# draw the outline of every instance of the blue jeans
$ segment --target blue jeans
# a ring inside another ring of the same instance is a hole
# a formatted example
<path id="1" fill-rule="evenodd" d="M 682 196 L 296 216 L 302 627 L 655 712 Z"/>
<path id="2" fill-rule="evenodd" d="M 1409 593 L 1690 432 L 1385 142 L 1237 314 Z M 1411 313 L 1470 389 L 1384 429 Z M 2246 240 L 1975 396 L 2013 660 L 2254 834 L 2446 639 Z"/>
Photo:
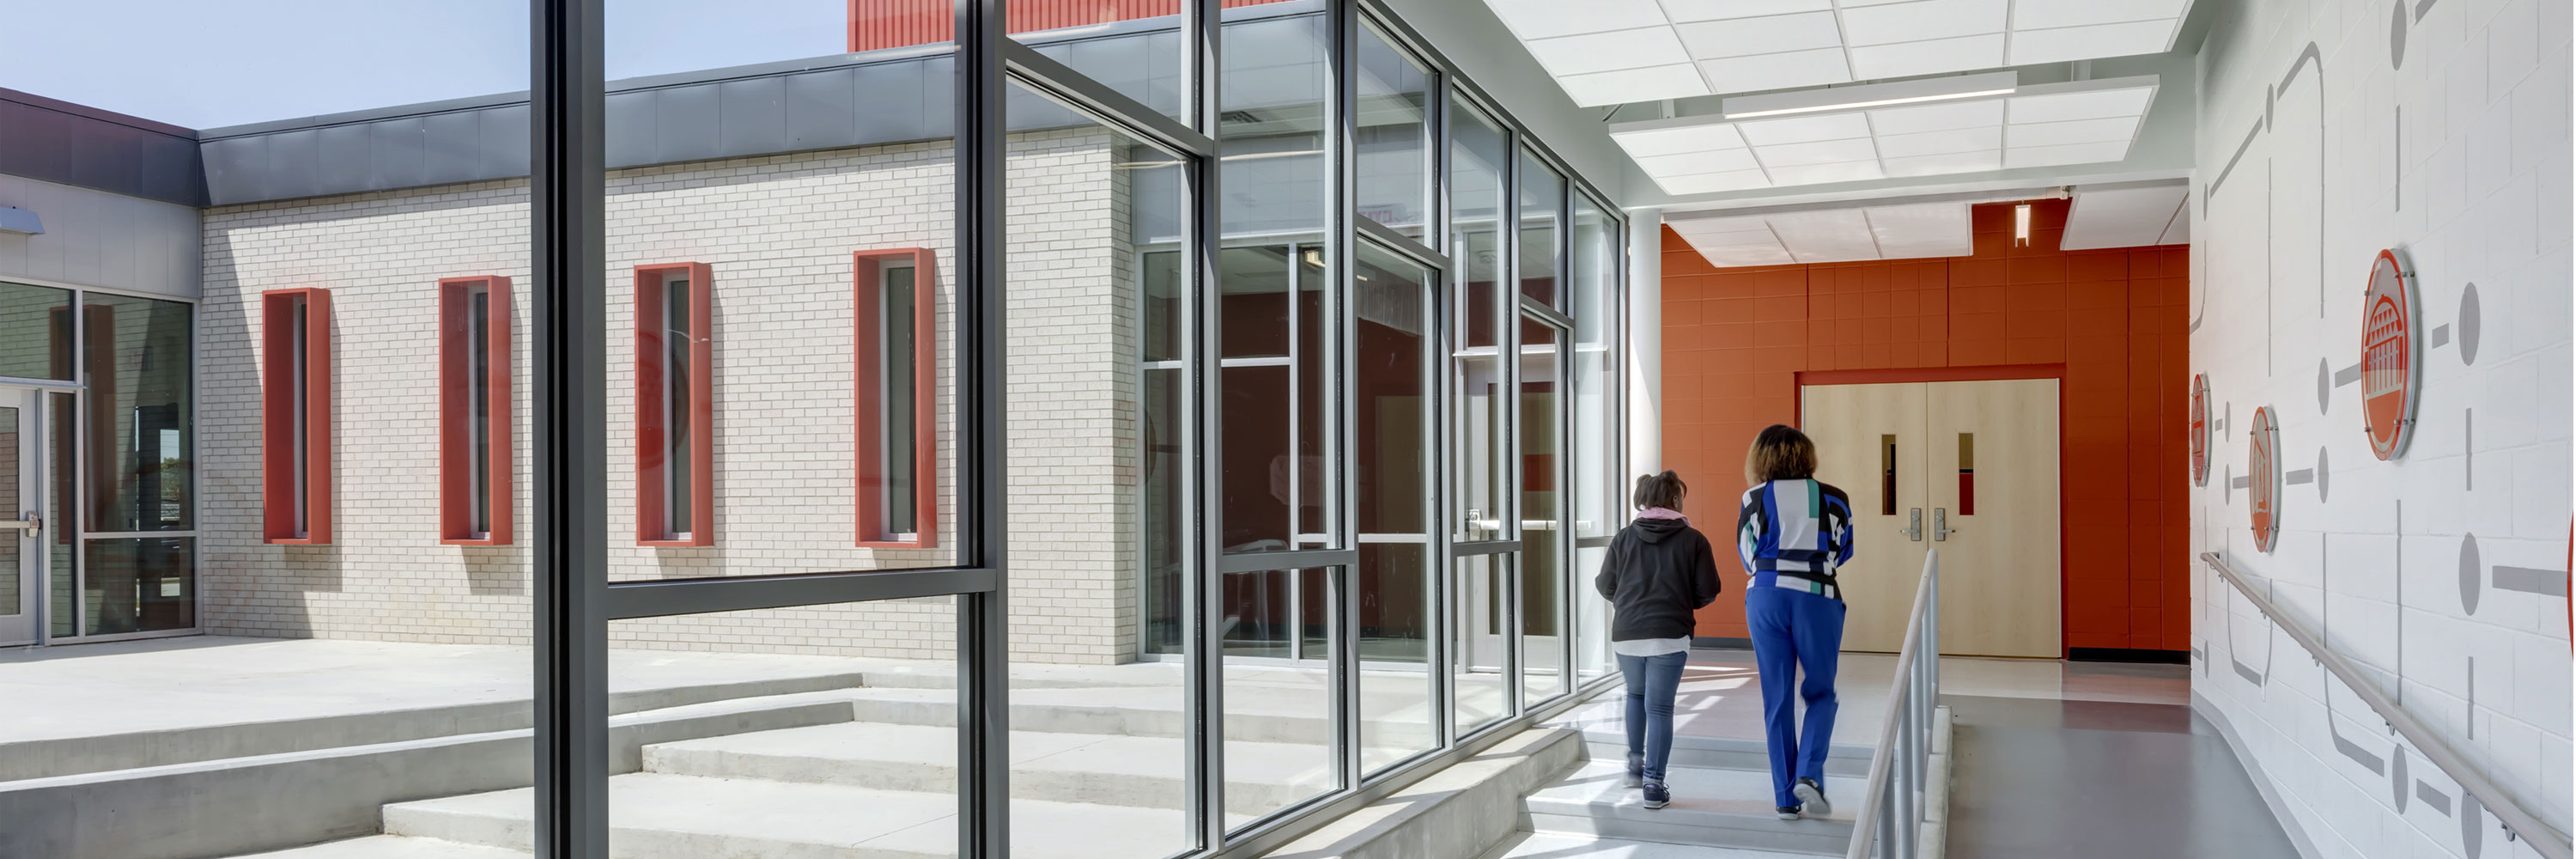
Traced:
<path id="1" fill-rule="evenodd" d="M 1661 783 L 1664 779 L 1673 736 L 1673 716 L 1679 681 L 1690 654 L 1685 651 L 1649 657 L 1619 655 L 1617 659 L 1626 682 L 1626 730 L 1628 751 L 1632 757 L 1642 754 L 1645 780 Z"/>
<path id="2" fill-rule="evenodd" d="M 1796 778 L 1805 777 L 1824 783 L 1824 767 L 1838 705 L 1835 680 L 1846 610 L 1844 603 L 1818 594 L 1772 586 L 1747 587 L 1746 615 L 1759 673 L 1767 740 L 1777 807 L 1800 805 L 1793 792 Z M 1802 731 L 1795 714 L 1798 698 L 1807 704 Z M 1804 669 L 1804 683 L 1797 683 L 1799 670 Z M 1797 685 L 1797 700 L 1792 698 L 1792 685 Z"/>

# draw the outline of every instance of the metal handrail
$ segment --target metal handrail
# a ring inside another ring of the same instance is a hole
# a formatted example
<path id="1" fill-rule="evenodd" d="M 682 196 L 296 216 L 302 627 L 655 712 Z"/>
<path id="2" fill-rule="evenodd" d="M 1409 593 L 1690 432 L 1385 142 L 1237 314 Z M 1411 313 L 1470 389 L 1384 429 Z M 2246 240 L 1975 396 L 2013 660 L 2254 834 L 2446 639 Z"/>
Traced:
<path id="1" fill-rule="evenodd" d="M 1878 737 L 1846 859 L 1866 859 L 1874 853 L 1881 859 L 1913 859 L 1918 853 L 1934 711 L 1938 695 L 1938 551 L 1928 549 L 1888 697 L 1889 716 Z"/>
<path id="2" fill-rule="evenodd" d="M 2232 568 L 2216 552 L 2204 552 L 2199 557 L 2256 607 L 2276 627 L 2286 633 L 2365 702 L 2387 723 L 2498 818 L 2508 834 L 2528 841 L 2545 859 L 2571 859 L 2570 837 L 2538 817 L 2455 750 L 2448 741 L 2405 710 L 2343 656 L 2329 648 L 2294 616 L 2280 611 L 2268 595 L 2257 591 L 2245 576 Z"/>

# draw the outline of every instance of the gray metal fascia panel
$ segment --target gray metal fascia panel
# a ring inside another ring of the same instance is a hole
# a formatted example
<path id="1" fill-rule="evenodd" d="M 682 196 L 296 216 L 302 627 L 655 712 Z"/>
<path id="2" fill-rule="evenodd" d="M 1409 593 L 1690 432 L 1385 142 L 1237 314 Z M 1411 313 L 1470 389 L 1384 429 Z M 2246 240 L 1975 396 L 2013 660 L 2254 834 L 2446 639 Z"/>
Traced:
<path id="1" fill-rule="evenodd" d="M 481 144 L 479 148 L 480 176 L 487 179 L 524 178 L 531 172 L 530 149 L 531 145 L 530 106 L 522 103 L 476 111 L 480 121 Z"/>
<path id="2" fill-rule="evenodd" d="M 923 126 L 921 136 L 912 139 L 946 139 L 955 136 L 956 61 L 953 56 L 940 56 L 920 64 Z"/>
<path id="3" fill-rule="evenodd" d="M 784 76 L 757 77 L 717 83 L 718 149 L 725 157 L 737 157 L 775 153 L 787 150 L 786 90 Z"/>
<path id="4" fill-rule="evenodd" d="M 656 90 L 606 94 L 605 161 L 609 168 L 629 167 L 653 163 L 657 160 L 656 129 L 656 107 L 661 91 Z"/>
<path id="5" fill-rule="evenodd" d="M 368 190 L 383 190 L 424 185 L 424 117 L 408 117 L 379 121 L 367 124 L 370 134 L 370 173 L 364 187 Z"/>
<path id="6" fill-rule="evenodd" d="M 850 68 L 794 74 L 784 78 L 785 147 L 792 150 L 812 150 L 856 145 L 858 139 L 856 101 L 858 71 Z"/>
<path id="7" fill-rule="evenodd" d="M 658 90 L 653 121 L 655 140 L 653 163 L 662 163 L 704 160 L 723 156 L 719 131 L 718 87 L 714 84 L 698 84 Z"/>
<path id="8" fill-rule="evenodd" d="M 264 170 L 266 159 L 267 137 L 252 136 L 209 141 L 200 144 L 199 153 L 204 167 L 210 205 L 224 205 L 260 199 L 256 185 Z"/>
<path id="9" fill-rule="evenodd" d="M 496 178 L 481 172 L 479 150 L 483 144 L 481 129 L 486 110 L 429 115 L 422 118 L 422 182 L 431 186 Z"/>
<path id="10" fill-rule="evenodd" d="M 857 145 L 945 137 L 952 121 L 946 101 L 939 102 L 942 109 L 934 112 L 925 108 L 934 77 L 942 87 L 953 87 L 953 74 L 929 74 L 925 64 L 897 64 L 861 67 L 850 70 L 854 83 L 853 115 L 854 123 L 852 142 Z"/>
<path id="11" fill-rule="evenodd" d="M 269 137 L 263 175 L 257 184 L 256 199 L 285 199 L 318 195 L 324 189 L 317 171 L 320 151 L 320 135 L 316 129 L 301 129 L 277 133 Z"/>
<path id="12" fill-rule="evenodd" d="M 316 157 L 313 168 L 317 176 L 317 187 L 337 191 L 374 190 L 367 182 L 370 172 L 370 128 L 363 124 L 322 127 L 311 131 L 316 140 Z"/>

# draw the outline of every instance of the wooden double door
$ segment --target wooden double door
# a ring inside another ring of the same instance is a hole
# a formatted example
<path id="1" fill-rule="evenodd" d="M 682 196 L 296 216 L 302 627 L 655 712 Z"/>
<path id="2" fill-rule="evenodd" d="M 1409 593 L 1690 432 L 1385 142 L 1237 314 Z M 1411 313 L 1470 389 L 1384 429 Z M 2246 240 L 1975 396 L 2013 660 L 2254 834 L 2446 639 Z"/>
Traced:
<path id="1" fill-rule="evenodd" d="M 1927 549 L 1938 549 L 1941 560 L 1941 650 L 1946 655 L 2062 657 L 2059 379 L 2010 380 L 1808 385 L 1802 388 L 1802 428 L 1818 445 L 1819 479 L 1845 490 L 1854 506 L 1855 558 L 1838 572 L 1849 610 L 1844 639 L 1846 650 L 1892 652 L 1899 648 Z"/>

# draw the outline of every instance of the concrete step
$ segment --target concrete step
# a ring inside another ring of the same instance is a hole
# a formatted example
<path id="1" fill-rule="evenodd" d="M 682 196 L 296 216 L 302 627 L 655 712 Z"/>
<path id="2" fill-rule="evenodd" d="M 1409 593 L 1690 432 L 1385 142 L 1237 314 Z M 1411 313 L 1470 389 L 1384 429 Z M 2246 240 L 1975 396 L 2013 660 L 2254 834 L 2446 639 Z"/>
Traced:
<path id="1" fill-rule="evenodd" d="M 1730 738 L 1676 735 L 1667 765 L 1728 769 L 1768 770 L 1769 762 L 1767 743 L 1761 738 Z M 1835 743 L 1828 753 L 1825 769 L 1829 776 L 1865 777 L 1874 751 L 1870 746 Z M 1591 758 L 1598 760 L 1623 761 L 1626 753 L 1626 735 L 1623 727 L 1594 727 L 1585 729 L 1584 737 Z"/>
<path id="2" fill-rule="evenodd" d="M 336 841 L 296 848 L 234 857 L 231 859 L 528 859 L 529 853 L 505 848 L 464 844 L 436 839 L 380 835 Z"/>
<path id="3" fill-rule="evenodd" d="M 886 790 L 953 793 L 958 783 L 955 763 L 958 742 L 954 728 L 860 722 L 793 728 L 658 744 L 643 749 L 643 769 L 663 774 L 857 786 Z M 1145 808 L 1181 809 L 1187 800 L 1187 750 L 1178 738 L 1014 731 L 1009 746 L 1014 798 Z M 1225 745 L 1229 806 L 1242 812 L 1264 813 L 1332 789 L 1336 783 L 1330 750 L 1327 746 L 1283 743 L 1231 742 Z"/>
<path id="4" fill-rule="evenodd" d="M 1148 687 L 1014 689 L 1010 717 L 1016 726 L 1043 726 L 1052 732 L 1145 737 L 1181 737 L 1189 723 L 1179 689 Z M 1229 688 L 1225 718 L 1227 737 L 1237 741 L 1317 745 L 1329 742 L 1334 733 L 1329 710 L 1321 693 L 1305 694 L 1274 690 L 1264 695 L 1240 694 Z M 949 727 L 956 725 L 956 694 L 947 690 L 876 688 L 853 691 L 854 720 L 887 724 Z M 1370 722 L 1366 736 L 1388 746 L 1416 747 L 1429 745 L 1433 725 L 1422 714 L 1407 710 Z"/>
<path id="5" fill-rule="evenodd" d="M 619 859 L 701 859 L 739 856 L 766 859 L 945 859 L 956 855 L 957 805 L 955 794 L 882 790 L 847 786 L 640 773 L 610 779 L 610 850 Z M 1187 848 L 1183 811 L 1014 799 L 1012 806 L 1013 856 L 1035 859 L 1126 859 L 1173 854 Z M 534 795 L 528 788 L 388 805 L 384 812 L 385 833 L 525 851 L 530 849 Z"/>
<path id="6" fill-rule="evenodd" d="M 1806 855 L 1744 849 L 1670 844 L 1619 839 L 1529 833 L 1523 832 L 1507 837 L 1479 859 L 1569 859 L 1576 856 L 1594 859 L 1805 859 Z"/>
<path id="7" fill-rule="evenodd" d="M 1541 833 L 1592 836 L 1664 843 L 1825 855 L 1844 854 L 1853 828 L 1849 805 L 1836 806 L 1835 814 L 1792 821 L 1777 820 L 1767 770 L 1677 767 L 1666 773 L 1674 797 L 1667 808 L 1650 810 L 1643 807 L 1639 790 L 1624 787 L 1624 761 L 1592 759 L 1526 798 L 1524 830 Z M 1827 787 L 1842 797 L 1857 797 L 1856 780 L 1837 780 Z"/>

